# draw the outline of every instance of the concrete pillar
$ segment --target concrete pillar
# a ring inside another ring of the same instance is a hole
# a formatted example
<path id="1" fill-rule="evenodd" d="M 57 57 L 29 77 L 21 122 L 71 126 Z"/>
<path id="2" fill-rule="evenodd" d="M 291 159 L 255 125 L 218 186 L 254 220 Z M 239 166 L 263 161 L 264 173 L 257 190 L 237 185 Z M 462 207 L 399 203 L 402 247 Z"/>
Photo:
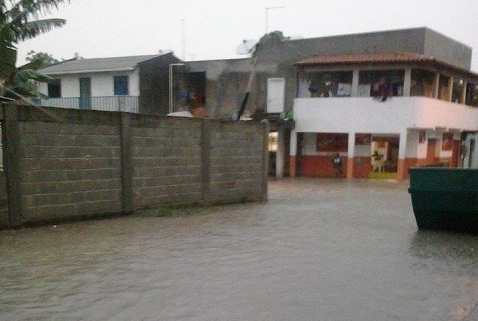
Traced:
<path id="1" fill-rule="evenodd" d="M 351 93 L 351 97 L 357 97 L 358 95 L 359 77 L 359 71 L 358 69 L 354 69 L 353 72 L 352 84 Z"/>
<path id="2" fill-rule="evenodd" d="M 203 205 L 209 205 L 211 197 L 210 198 L 211 172 L 210 168 L 211 162 L 210 156 L 211 142 L 211 134 L 210 123 L 207 119 L 202 119 L 201 128 L 201 186 L 202 193 L 201 197 Z"/>
<path id="3" fill-rule="evenodd" d="M 18 107 L 15 105 L 4 105 L 4 123 L 2 136 L 4 137 L 4 161 L 5 159 L 4 165 L 6 177 L 8 210 L 9 224 L 9 228 L 13 228 L 21 225 L 23 221 L 23 210 L 21 186 L 22 180 L 22 174 L 20 168 L 21 155 L 19 149 L 20 135 L 18 115 Z"/>
<path id="4" fill-rule="evenodd" d="M 348 147 L 347 162 L 347 166 L 346 175 L 347 179 L 353 179 L 354 177 L 354 167 L 355 147 L 355 133 L 351 131 L 348 135 Z"/>
<path id="5" fill-rule="evenodd" d="M 400 180 L 406 179 L 408 175 L 407 171 L 406 162 L 406 150 L 408 135 L 407 136 L 407 131 L 400 133 L 399 140 L 399 151 L 397 169 L 397 179 Z"/>
<path id="6" fill-rule="evenodd" d="M 447 96 L 447 101 L 452 101 L 453 91 L 454 76 L 453 78 L 452 76 L 448 78 L 447 87 L 447 92 L 448 98 Z"/>
<path id="7" fill-rule="evenodd" d="M 277 149 L 276 156 L 276 177 L 279 178 L 283 178 L 284 176 L 284 164 L 285 154 L 284 156 L 285 150 L 285 133 L 284 129 L 278 129 Z"/>
<path id="8" fill-rule="evenodd" d="M 263 150 L 262 181 L 262 192 L 263 190 L 262 201 L 265 201 L 264 202 L 268 200 L 268 186 L 269 164 L 269 149 L 268 151 L 269 143 L 269 139 L 270 125 L 268 121 L 264 121 L 263 134 Z"/>
<path id="9" fill-rule="evenodd" d="M 466 103 L 467 85 L 467 83 L 468 82 L 464 81 L 461 89 L 459 103 L 464 104 Z"/>
<path id="10" fill-rule="evenodd" d="M 297 165 L 297 161 L 296 157 L 297 153 L 297 132 L 294 130 L 292 130 L 290 136 L 290 150 L 289 171 L 289 176 L 292 177 L 296 177 Z"/>
<path id="11" fill-rule="evenodd" d="M 123 210 L 125 213 L 129 213 L 133 212 L 134 208 L 133 197 L 133 174 L 134 170 L 132 154 L 132 146 L 131 139 L 132 135 L 131 130 L 131 115 L 127 113 L 120 113 L 121 147 L 121 162 L 121 169 L 123 205 Z"/>
<path id="12" fill-rule="evenodd" d="M 405 70 L 404 77 L 403 97 L 409 97 L 411 92 L 411 68 L 406 68 Z"/>
<path id="13" fill-rule="evenodd" d="M 436 73 L 438 74 L 435 74 L 434 83 L 434 87 L 433 98 L 438 99 L 439 95 L 439 86 L 440 74 Z"/>

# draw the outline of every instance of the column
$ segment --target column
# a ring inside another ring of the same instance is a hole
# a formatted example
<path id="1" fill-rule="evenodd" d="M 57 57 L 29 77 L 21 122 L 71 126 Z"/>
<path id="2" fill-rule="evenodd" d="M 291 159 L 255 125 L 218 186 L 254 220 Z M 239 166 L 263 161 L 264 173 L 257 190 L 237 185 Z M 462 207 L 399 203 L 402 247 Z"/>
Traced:
<path id="1" fill-rule="evenodd" d="M 129 213 L 133 212 L 134 208 L 133 174 L 134 170 L 132 151 L 132 136 L 131 115 L 127 113 L 120 113 L 121 157 L 121 171 L 122 187 L 123 209 L 123 213 Z"/>
<path id="2" fill-rule="evenodd" d="M 284 129 L 278 129 L 278 139 L 277 143 L 276 162 L 276 177 L 279 178 L 283 178 L 284 174 L 284 162 L 285 154 L 284 156 L 285 150 L 285 133 Z"/>
<path id="3" fill-rule="evenodd" d="M 348 145 L 347 164 L 347 168 L 346 175 L 347 179 L 353 179 L 354 177 L 354 167 L 355 147 L 355 134 L 354 132 L 350 132 L 349 134 L 348 132 Z"/>
<path id="4" fill-rule="evenodd" d="M 407 171 L 406 160 L 406 151 L 408 135 L 406 129 L 404 132 L 400 133 L 399 140 L 399 151 L 397 167 L 397 180 L 402 180 L 406 179 L 408 175 Z"/>
<path id="5" fill-rule="evenodd" d="M 8 212 L 9 224 L 9 228 L 14 228 L 20 226 L 23 222 L 23 212 L 22 191 L 21 187 L 22 179 L 22 174 L 20 166 L 21 159 L 20 148 L 20 141 L 21 135 L 19 127 L 18 110 L 18 106 L 14 105 L 3 105 L 4 121 L 3 125 L 4 145 L 4 164 L 6 179 Z"/>
<path id="6" fill-rule="evenodd" d="M 351 97 L 357 97 L 358 95 L 359 77 L 359 71 L 358 69 L 354 69 L 353 71 L 352 86 L 351 93 Z"/>
<path id="7" fill-rule="evenodd" d="M 464 81 L 462 86 L 460 94 L 460 98 L 459 103 L 464 104 L 466 103 L 467 85 L 467 83 L 468 82 Z"/>
<path id="8" fill-rule="evenodd" d="M 290 150 L 289 171 L 289 176 L 292 177 L 296 177 L 296 173 L 297 169 L 296 165 L 297 159 L 296 160 L 297 150 L 297 132 L 294 130 L 292 130 L 290 136 Z"/>
<path id="9" fill-rule="evenodd" d="M 439 95 L 439 86 L 440 74 L 437 73 L 436 75 L 435 73 L 434 86 L 433 98 L 438 99 Z"/>
<path id="10" fill-rule="evenodd" d="M 403 97 L 409 97 L 411 92 L 411 68 L 406 68 L 405 70 L 404 77 Z"/>
<path id="11" fill-rule="evenodd" d="M 450 76 L 448 79 L 447 86 L 447 92 L 448 98 L 447 96 L 447 101 L 452 101 L 453 91 L 453 89 L 454 77 Z"/>

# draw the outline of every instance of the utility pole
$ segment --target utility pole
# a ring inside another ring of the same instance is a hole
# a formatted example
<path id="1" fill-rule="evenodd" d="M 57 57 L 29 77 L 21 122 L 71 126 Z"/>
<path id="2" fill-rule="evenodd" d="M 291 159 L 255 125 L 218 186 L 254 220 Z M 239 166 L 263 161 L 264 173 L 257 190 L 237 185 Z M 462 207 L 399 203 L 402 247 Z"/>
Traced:
<path id="1" fill-rule="evenodd" d="M 266 7 L 265 10 L 265 20 L 266 24 L 265 29 L 265 34 L 268 34 L 269 30 L 268 29 L 268 16 L 269 10 L 278 9 L 282 9 L 286 7 L 284 6 L 275 6 L 271 7 Z"/>

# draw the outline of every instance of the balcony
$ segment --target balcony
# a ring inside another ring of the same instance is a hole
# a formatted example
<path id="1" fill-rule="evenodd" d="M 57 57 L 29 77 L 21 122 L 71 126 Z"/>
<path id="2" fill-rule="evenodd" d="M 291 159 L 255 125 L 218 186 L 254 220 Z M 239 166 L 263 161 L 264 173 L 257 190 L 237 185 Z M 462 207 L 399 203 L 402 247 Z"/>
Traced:
<path id="1" fill-rule="evenodd" d="M 40 102 L 41 106 L 65 108 L 80 109 L 88 109 L 106 111 L 115 111 L 135 113 L 139 113 L 139 96 L 107 96 L 105 97 L 93 97 L 86 99 L 78 97 L 62 98 L 57 98 L 41 99 Z"/>
<path id="2" fill-rule="evenodd" d="M 379 132 L 398 133 L 411 128 L 434 128 L 439 127 L 464 130 L 478 130 L 478 108 L 426 97 L 387 97 L 386 99 L 369 97 L 350 97 L 332 98 L 298 98 L 294 100 L 294 117 L 297 132 L 363 132 L 367 133 Z"/>

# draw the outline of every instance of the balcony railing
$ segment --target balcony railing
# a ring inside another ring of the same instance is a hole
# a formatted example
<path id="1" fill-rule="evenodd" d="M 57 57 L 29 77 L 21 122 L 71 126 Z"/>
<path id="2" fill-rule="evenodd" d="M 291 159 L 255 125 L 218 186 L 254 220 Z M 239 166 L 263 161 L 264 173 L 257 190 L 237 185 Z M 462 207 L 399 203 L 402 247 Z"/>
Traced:
<path id="1" fill-rule="evenodd" d="M 62 98 L 57 98 L 41 99 L 40 104 L 47 107 L 54 107 L 78 109 L 87 109 L 107 111 L 119 111 L 124 112 L 139 113 L 139 96 L 107 96 L 105 97 L 98 97 L 84 98 L 80 97 Z"/>

